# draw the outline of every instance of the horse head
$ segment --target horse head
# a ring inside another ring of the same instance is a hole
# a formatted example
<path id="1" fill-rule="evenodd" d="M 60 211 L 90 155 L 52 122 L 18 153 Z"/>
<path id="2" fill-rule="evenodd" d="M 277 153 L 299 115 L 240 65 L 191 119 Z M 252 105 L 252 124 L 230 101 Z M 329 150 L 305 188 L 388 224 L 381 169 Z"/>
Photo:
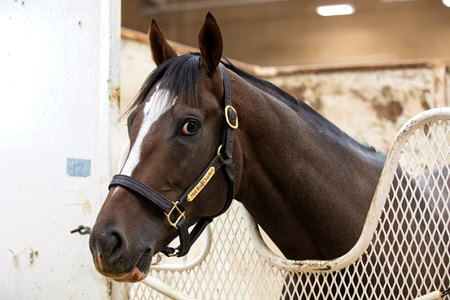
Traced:
<path id="1" fill-rule="evenodd" d="M 208 13 L 199 35 L 199 53 L 179 56 L 166 40 L 154 20 L 151 25 L 149 35 L 150 47 L 157 67 L 147 79 L 132 106 L 128 121 L 130 149 L 120 174 L 115 176 L 111 183 L 109 193 L 99 213 L 90 238 L 90 247 L 97 270 L 104 275 L 119 281 L 135 282 L 143 279 L 148 273 L 152 256 L 161 251 L 168 255 L 182 256 L 186 254 L 190 246 L 209 222 L 227 209 L 235 192 L 234 175 L 235 165 L 240 163 L 233 157 L 233 131 L 237 126 L 237 114 L 230 102 L 229 80 L 225 69 L 220 66 L 222 54 L 222 39 L 220 30 L 213 16 Z M 181 245 L 175 249 L 166 246 L 179 235 Z M 197 223 L 191 233 L 186 229 Z"/>

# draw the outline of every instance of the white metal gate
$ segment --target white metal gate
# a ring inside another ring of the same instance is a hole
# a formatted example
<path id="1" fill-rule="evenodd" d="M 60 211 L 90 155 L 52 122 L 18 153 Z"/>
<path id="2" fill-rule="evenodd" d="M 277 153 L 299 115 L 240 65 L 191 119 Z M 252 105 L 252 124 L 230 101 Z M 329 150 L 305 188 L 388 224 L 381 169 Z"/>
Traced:
<path id="1" fill-rule="evenodd" d="M 165 299 L 156 289 L 171 297 L 203 299 L 412 299 L 436 291 L 443 291 L 450 287 L 450 203 L 449 199 L 450 167 L 450 108 L 440 108 L 427 111 L 410 120 L 400 131 L 389 153 L 361 238 L 352 250 L 343 256 L 332 261 L 291 261 L 274 254 L 261 239 L 256 225 L 242 206 L 234 204 L 227 214 L 216 220 L 211 226 L 211 239 L 204 237 L 193 256 L 180 264 L 180 260 L 157 260 L 148 279 L 143 283 L 128 285 L 128 296 L 133 299 Z M 394 181 L 407 183 L 394 188 Z M 396 172 L 399 166 L 404 171 L 402 176 Z M 399 188 L 403 193 L 396 193 Z"/>

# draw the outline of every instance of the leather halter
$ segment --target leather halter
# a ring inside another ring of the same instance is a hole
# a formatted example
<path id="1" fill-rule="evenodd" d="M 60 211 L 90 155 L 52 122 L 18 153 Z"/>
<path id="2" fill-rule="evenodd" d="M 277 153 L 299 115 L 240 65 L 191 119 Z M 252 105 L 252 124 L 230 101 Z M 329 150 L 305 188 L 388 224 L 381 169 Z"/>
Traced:
<path id="1" fill-rule="evenodd" d="M 186 190 L 177 201 L 172 202 L 150 187 L 129 176 L 120 174 L 114 176 L 109 186 L 109 190 L 113 187 L 120 186 L 149 201 L 155 205 L 163 211 L 169 225 L 177 229 L 180 241 L 180 245 L 176 248 L 168 247 L 164 248 L 161 252 L 168 256 L 183 256 L 187 254 L 191 246 L 197 239 L 212 220 L 226 211 L 230 206 L 234 196 L 235 178 L 234 174 L 233 155 L 234 130 L 238 128 L 238 118 L 236 110 L 231 106 L 231 84 L 225 67 L 220 65 L 223 78 L 224 91 L 225 119 L 222 126 L 221 139 L 222 144 L 219 147 L 216 155 L 191 185 Z M 200 218 L 190 233 L 188 231 L 188 226 L 185 217 L 186 207 L 201 191 L 206 186 L 210 180 L 221 168 L 224 168 L 225 176 L 228 180 L 228 191 L 227 200 L 224 206 L 220 212 L 213 216 Z"/>

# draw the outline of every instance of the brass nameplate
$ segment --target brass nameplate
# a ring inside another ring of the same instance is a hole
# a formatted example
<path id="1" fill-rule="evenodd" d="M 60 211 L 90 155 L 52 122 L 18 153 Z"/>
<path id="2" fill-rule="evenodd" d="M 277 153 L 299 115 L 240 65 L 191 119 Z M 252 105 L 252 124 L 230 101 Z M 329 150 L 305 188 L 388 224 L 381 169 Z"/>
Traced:
<path id="1" fill-rule="evenodd" d="M 202 190 L 207 184 L 213 176 L 215 173 L 215 167 L 210 167 L 203 177 L 199 182 L 192 190 L 188 195 L 187 198 L 188 202 L 190 202 L 194 200 L 195 198 Z"/>

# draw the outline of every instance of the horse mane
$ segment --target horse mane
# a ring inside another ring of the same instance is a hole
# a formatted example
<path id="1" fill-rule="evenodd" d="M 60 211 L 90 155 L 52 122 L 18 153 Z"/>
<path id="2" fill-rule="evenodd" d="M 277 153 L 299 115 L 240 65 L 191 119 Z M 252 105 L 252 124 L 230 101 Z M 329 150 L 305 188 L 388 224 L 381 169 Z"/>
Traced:
<path id="1" fill-rule="evenodd" d="M 276 98 L 280 100 L 295 110 L 299 107 L 300 101 L 295 97 L 289 94 L 289 93 L 268 81 L 266 81 L 256 77 L 233 65 L 230 61 L 222 62 L 222 63 L 226 68 L 234 72 L 238 75 L 243 78 L 254 86 L 270 94 Z"/>
<path id="2" fill-rule="evenodd" d="M 199 53 L 190 53 L 173 58 L 166 61 L 161 64 L 150 73 L 142 85 L 135 98 L 127 109 L 125 114 L 132 112 L 137 106 L 145 101 L 149 92 L 156 82 L 161 81 L 162 87 L 167 89 L 180 98 L 187 102 L 188 105 L 197 106 L 198 102 L 197 91 L 197 83 L 200 59 Z M 222 64 L 228 69 L 234 72 L 256 87 L 265 91 L 294 109 L 298 108 L 299 101 L 294 97 L 285 91 L 271 83 L 257 78 L 238 68 L 231 63 L 222 61 Z"/>
<path id="3" fill-rule="evenodd" d="M 198 93 L 197 89 L 198 83 L 198 77 L 200 70 L 200 57 L 199 53 L 191 53 L 172 58 L 164 62 L 151 72 L 144 82 L 142 86 L 134 100 L 124 114 L 129 114 L 140 104 L 146 101 L 151 89 L 159 80 L 162 88 L 169 90 L 174 96 L 177 96 L 177 101 L 184 101 L 188 106 L 198 107 Z M 235 66 L 228 61 L 222 61 L 223 65 L 257 88 L 269 94 L 291 108 L 299 114 L 304 111 L 316 123 L 331 131 L 336 135 L 342 138 L 348 138 L 349 141 L 367 152 L 377 152 L 373 147 L 361 144 L 349 136 L 303 101 L 299 100 L 282 89 L 271 83 L 256 77 Z"/>
<path id="4" fill-rule="evenodd" d="M 305 102 L 296 98 L 277 86 L 269 82 L 256 77 L 235 66 L 231 62 L 223 63 L 227 69 L 229 69 L 237 74 L 255 87 L 271 95 L 287 105 L 298 113 L 302 112 L 306 112 L 316 123 L 321 125 L 340 137 L 346 139 L 351 143 L 358 147 L 360 147 L 363 151 L 371 153 L 377 152 L 374 147 L 362 144 L 355 140 L 340 129 L 334 124 L 324 117 Z"/>

